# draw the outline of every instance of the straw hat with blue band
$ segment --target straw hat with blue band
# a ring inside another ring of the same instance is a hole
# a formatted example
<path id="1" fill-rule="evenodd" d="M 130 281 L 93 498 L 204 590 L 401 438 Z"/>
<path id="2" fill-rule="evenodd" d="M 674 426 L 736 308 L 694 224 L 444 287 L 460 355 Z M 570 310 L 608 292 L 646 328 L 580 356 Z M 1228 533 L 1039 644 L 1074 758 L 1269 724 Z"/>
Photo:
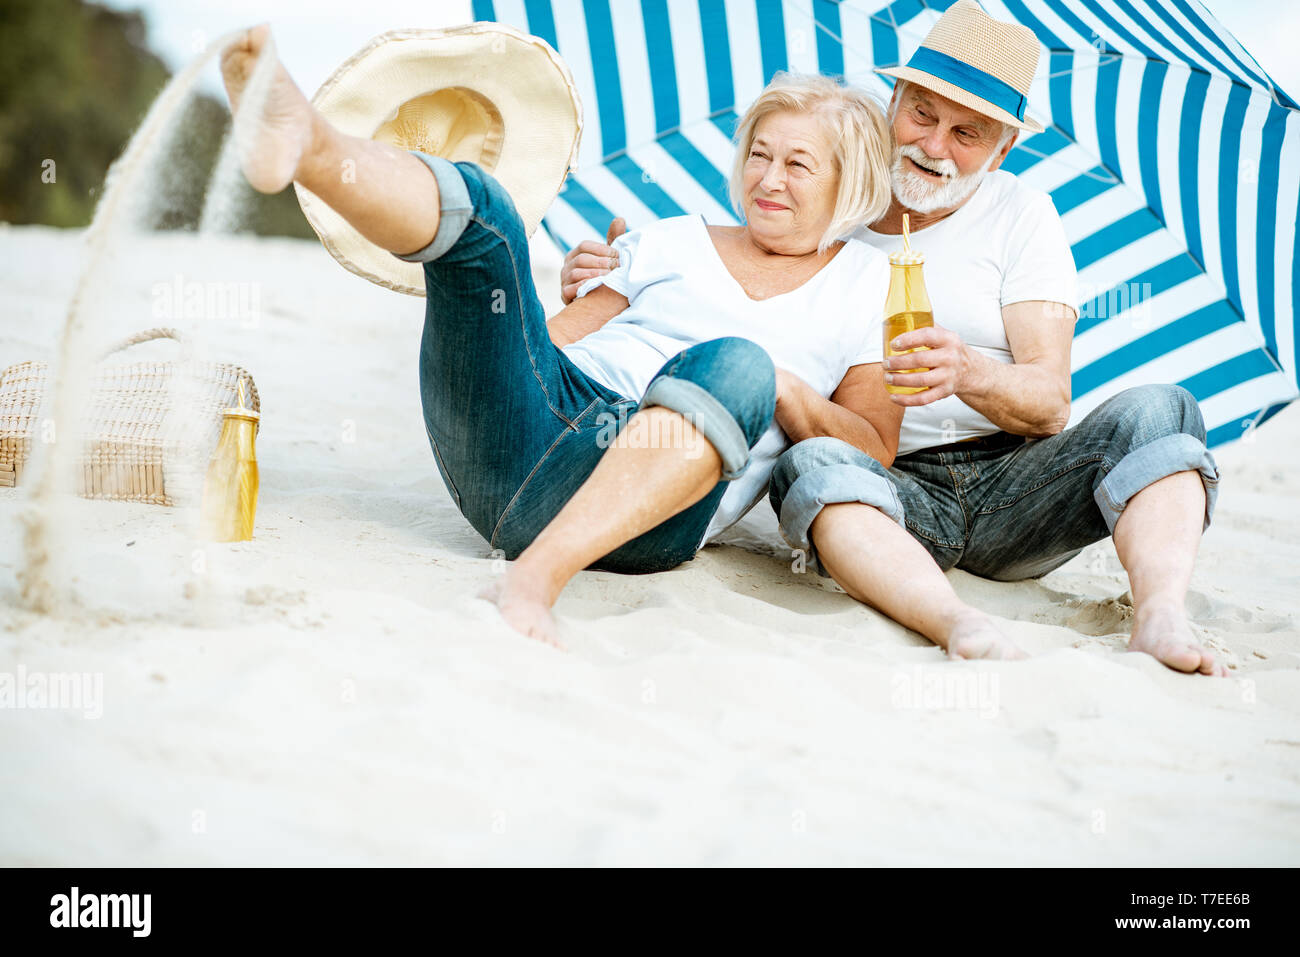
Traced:
<path id="1" fill-rule="evenodd" d="M 1032 30 L 1022 25 L 1006 23 L 992 18 L 973 0 L 959 0 L 942 15 L 906 65 L 880 69 L 876 72 L 915 83 L 948 99 L 1014 127 L 1035 133 L 1043 131 L 1043 126 L 1026 115 L 1028 92 L 1038 66 L 1040 45 Z"/>

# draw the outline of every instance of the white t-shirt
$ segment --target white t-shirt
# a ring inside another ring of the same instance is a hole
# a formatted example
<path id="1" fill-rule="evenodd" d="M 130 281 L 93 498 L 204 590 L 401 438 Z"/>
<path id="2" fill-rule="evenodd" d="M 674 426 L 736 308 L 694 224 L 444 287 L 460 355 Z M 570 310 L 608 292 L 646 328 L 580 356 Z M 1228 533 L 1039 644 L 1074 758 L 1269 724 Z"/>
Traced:
<path id="1" fill-rule="evenodd" d="M 1019 302 L 1040 300 L 1063 303 L 1077 309 L 1077 278 L 1073 257 L 1058 214 L 1049 196 L 1001 170 L 990 172 L 967 203 L 942 221 L 912 233 L 912 249 L 925 254 L 924 277 L 937 325 L 952 330 L 977 351 L 1002 363 L 1013 363 L 1001 312 L 1002 307 Z M 954 395 L 926 405 L 906 409 L 901 428 L 898 455 L 1000 431 L 998 426 Z M 887 253 L 902 249 L 902 236 L 877 233 L 865 226 L 853 235 Z"/>
<path id="2" fill-rule="evenodd" d="M 615 239 L 619 268 L 579 286 L 578 297 L 604 283 L 627 298 L 630 306 L 595 332 L 562 350 L 584 373 L 627 398 L 639 399 L 662 366 L 687 347 L 721 337 L 740 336 L 761 345 L 775 365 L 800 377 L 821 396 L 829 398 L 852 365 L 881 362 L 883 305 L 888 283 L 888 257 L 866 244 L 850 238 L 830 262 L 798 289 L 760 301 L 751 300 L 724 265 L 701 216 L 680 216 L 659 221 Z M 738 520 L 764 496 L 774 461 L 790 442 L 774 420 L 752 450 L 748 469 L 729 484 L 701 545 Z"/>

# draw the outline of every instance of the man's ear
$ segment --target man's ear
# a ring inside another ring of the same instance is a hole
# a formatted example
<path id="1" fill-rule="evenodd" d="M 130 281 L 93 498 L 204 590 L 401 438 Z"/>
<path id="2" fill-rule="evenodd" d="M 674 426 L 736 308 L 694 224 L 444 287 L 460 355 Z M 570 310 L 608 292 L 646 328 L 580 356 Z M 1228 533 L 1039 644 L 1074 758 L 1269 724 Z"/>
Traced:
<path id="1" fill-rule="evenodd" d="M 1018 130 L 999 150 L 996 158 L 990 167 L 990 172 L 999 169 L 1009 153 L 1014 147 L 1020 135 Z"/>

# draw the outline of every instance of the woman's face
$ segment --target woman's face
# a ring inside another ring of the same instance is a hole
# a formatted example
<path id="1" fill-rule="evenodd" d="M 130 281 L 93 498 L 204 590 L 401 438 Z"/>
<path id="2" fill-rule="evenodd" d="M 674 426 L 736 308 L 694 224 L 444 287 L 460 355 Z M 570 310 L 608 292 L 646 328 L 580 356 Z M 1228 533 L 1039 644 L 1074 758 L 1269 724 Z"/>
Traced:
<path id="1" fill-rule="evenodd" d="M 825 115 L 783 112 L 766 115 L 759 123 L 744 168 L 743 180 L 747 225 L 753 237 L 761 246 L 784 254 L 807 253 L 815 250 L 832 220 L 837 194 L 839 175 L 835 165 L 832 141 Z"/>

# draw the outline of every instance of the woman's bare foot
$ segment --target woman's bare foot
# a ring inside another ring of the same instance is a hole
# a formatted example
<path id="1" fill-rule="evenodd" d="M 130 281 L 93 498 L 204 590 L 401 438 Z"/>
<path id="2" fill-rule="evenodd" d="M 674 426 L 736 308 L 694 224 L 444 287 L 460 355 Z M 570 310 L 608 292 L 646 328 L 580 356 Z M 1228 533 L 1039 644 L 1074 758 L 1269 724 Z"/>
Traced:
<path id="1" fill-rule="evenodd" d="M 1135 611 L 1134 624 L 1129 643 L 1130 651 L 1147 653 L 1170 668 L 1178 671 L 1218 676 L 1228 676 L 1228 668 L 1215 654 L 1201 645 L 1196 639 L 1180 603 L 1165 603 L 1155 604 L 1148 602 Z"/>
<path id="2" fill-rule="evenodd" d="M 254 189 L 264 193 L 278 193 L 294 180 L 305 155 L 311 150 L 314 109 L 279 61 L 268 25 L 263 24 L 246 31 L 222 52 L 221 68 L 233 115 L 233 130 L 244 174 Z"/>
<path id="3" fill-rule="evenodd" d="M 997 659 L 1010 660 L 1023 659 L 1028 656 L 1006 637 L 986 615 L 973 609 L 957 619 L 948 632 L 946 646 L 949 657 L 955 659 Z"/>
<path id="4" fill-rule="evenodd" d="M 549 593 L 545 586 L 512 563 L 508 568 L 503 580 L 492 583 L 480 592 L 478 597 L 491 601 L 496 605 L 503 619 L 515 630 L 528 637 L 541 641 L 558 649 L 565 650 L 558 636 L 558 629 L 550 609 Z"/>

